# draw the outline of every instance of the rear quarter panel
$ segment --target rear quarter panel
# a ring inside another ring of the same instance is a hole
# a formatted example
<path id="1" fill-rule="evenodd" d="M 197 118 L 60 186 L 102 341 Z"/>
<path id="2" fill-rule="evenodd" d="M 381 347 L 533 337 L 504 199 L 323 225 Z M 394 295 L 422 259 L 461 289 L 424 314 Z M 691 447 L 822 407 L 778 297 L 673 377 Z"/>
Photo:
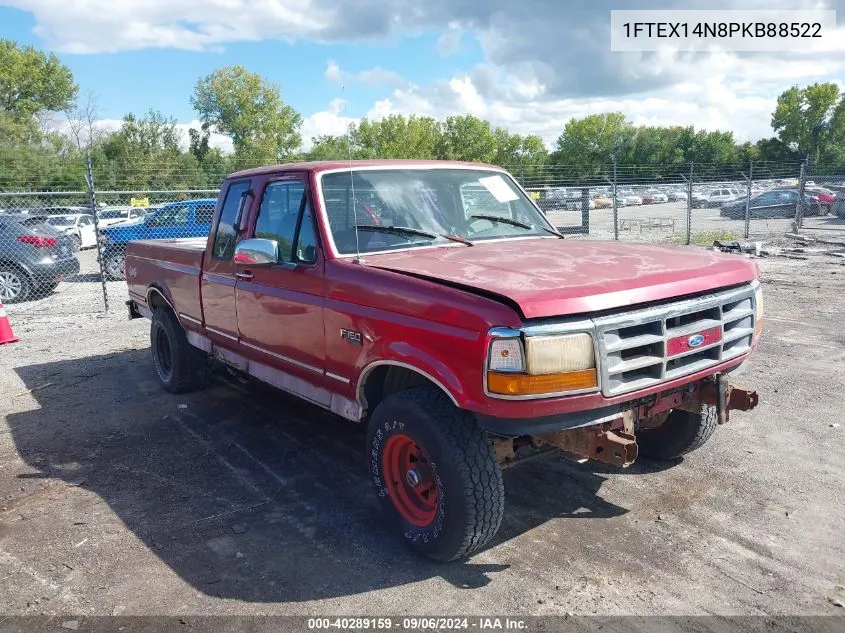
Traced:
<path id="1" fill-rule="evenodd" d="M 148 293 L 153 287 L 162 293 L 180 317 L 185 327 L 189 329 L 201 329 L 202 311 L 199 285 L 206 242 L 206 238 L 191 238 L 187 239 L 155 240 L 132 241 L 127 245 L 126 262 L 126 276 L 130 297 L 142 306 L 148 307 Z"/>

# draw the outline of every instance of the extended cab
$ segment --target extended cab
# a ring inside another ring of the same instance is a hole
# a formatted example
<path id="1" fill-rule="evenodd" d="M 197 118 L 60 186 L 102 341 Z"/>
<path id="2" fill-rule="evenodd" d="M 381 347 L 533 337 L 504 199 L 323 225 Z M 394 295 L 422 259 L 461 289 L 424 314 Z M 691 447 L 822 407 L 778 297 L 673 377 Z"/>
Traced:
<path id="1" fill-rule="evenodd" d="M 726 376 L 745 362 L 762 332 L 762 295 L 754 261 L 710 251 L 632 243 L 565 240 L 506 171 L 488 165 L 444 162 L 368 161 L 289 164 L 231 174 L 222 187 L 208 239 L 131 241 L 125 254 L 130 316 L 151 318 L 152 359 L 166 389 L 178 393 L 202 387 L 211 357 L 368 428 L 366 459 L 383 510 L 409 545 L 435 559 L 452 560 L 479 549 L 494 536 L 502 519 L 504 498 L 501 470 L 519 455 L 545 445 L 624 468 L 639 456 L 671 460 L 702 445 L 734 409 L 753 409 L 757 394 L 731 386 Z"/>

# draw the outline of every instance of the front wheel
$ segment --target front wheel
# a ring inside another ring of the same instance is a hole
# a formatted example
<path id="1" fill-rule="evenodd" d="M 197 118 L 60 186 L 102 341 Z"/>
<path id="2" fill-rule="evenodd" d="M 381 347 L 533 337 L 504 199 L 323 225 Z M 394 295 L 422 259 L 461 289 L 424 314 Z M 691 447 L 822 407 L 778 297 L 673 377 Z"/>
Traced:
<path id="1" fill-rule="evenodd" d="M 445 395 L 435 388 L 422 387 L 394 393 L 379 404 L 370 418 L 367 441 L 369 467 L 382 510 L 390 523 L 413 549 L 435 560 L 452 561 L 466 556 L 487 544 L 500 528 L 504 507 L 504 489 L 501 472 L 494 455 L 490 438 L 476 424 L 471 414 L 456 408 Z"/>
<path id="2" fill-rule="evenodd" d="M 74 234 L 73 234 L 68 237 L 72 252 L 77 253 L 81 248 L 82 241 L 80 237 Z"/>
<path id="3" fill-rule="evenodd" d="M 640 456 L 656 460 L 667 461 L 675 459 L 695 450 L 708 441 L 715 431 L 718 422 L 716 406 L 702 405 L 700 412 L 694 412 L 676 409 L 671 411 L 666 419 L 656 427 L 638 430 L 636 436 Z"/>

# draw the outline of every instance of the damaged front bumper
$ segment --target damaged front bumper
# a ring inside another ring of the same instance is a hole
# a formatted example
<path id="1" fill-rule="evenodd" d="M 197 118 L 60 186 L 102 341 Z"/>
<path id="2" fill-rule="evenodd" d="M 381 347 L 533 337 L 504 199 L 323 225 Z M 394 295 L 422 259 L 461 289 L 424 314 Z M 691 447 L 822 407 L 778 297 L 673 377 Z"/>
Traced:
<path id="1" fill-rule="evenodd" d="M 535 446 L 550 445 L 580 457 L 624 468 L 631 465 L 637 458 L 636 432 L 638 428 L 647 427 L 655 421 L 664 421 L 671 410 L 676 409 L 698 412 L 705 406 L 716 406 L 719 425 L 729 422 L 731 410 L 749 411 L 758 405 L 758 393 L 730 384 L 727 374 L 720 374 L 676 389 L 656 394 L 626 403 L 614 418 L 597 423 L 561 430 L 550 430 L 540 429 L 527 435 L 527 441 Z M 494 437 L 494 448 L 501 464 L 506 465 L 514 458 L 515 437 Z"/>

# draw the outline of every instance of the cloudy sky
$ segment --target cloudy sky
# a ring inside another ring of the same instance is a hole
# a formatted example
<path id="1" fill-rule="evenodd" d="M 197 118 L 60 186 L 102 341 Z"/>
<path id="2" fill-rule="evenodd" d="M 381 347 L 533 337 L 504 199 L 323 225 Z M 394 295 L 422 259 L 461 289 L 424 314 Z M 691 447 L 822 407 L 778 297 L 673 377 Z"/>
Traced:
<path id="1" fill-rule="evenodd" d="M 770 117 L 777 95 L 791 85 L 823 81 L 845 82 L 845 0 L 679 0 L 634 2 L 591 0 L 221 0 L 0 0 L 0 38 L 11 38 L 56 52 L 72 69 L 81 87 L 96 94 L 102 120 L 118 120 L 125 114 L 155 108 L 175 117 L 187 127 L 195 116 L 188 100 L 196 79 L 222 65 L 241 64 L 281 85 L 283 98 L 304 115 L 303 137 L 344 132 L 344 120 L 366 116 L 374 119 L 393 113 L 442 116 L 471 113 L 518 132 L 538 134 L 551 144 L 570 117 L 619 110 L 634 122 L 645 124 L 693 124 L 707 129 L 732 129 L 741 141 L 770 136 Z M 839 9 L 841 50 L 806 53 L 623 53 L 610 51 L 610 9 L 635 9 Z"/>

